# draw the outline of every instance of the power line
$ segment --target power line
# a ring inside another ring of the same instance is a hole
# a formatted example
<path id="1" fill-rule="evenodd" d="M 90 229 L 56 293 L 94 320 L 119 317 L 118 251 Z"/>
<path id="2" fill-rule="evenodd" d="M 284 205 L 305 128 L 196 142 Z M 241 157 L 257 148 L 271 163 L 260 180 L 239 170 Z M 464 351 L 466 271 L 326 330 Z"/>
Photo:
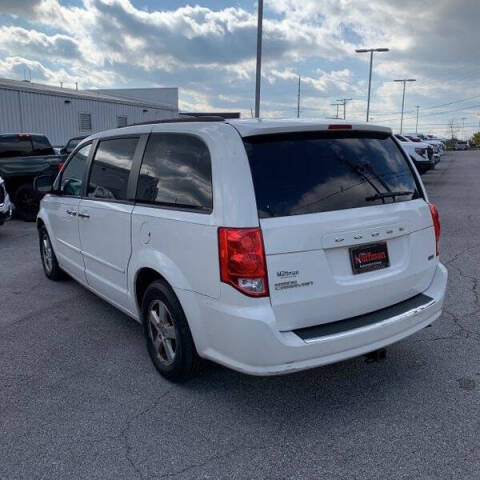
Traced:
<path id="1" fill-rule="evenodd" d="M 431 106 L 427 107 L 423 107 L 423 110 L 429 110 L 439 108 L 456 104 L 475 99 L 480 98 L 480 95 L 476 95 L 476 96 L 464 98 L 464 99 L 455 100 L 447 103 Z M 394 112 L 378 112 L 373 114 L 377 116 L 386 115 L 396 115 L 401 113 L 400 111 L 396 111 Z M 407 110 L 406 112 L 410 113 L 414 113 L 414 110 Z"/>
<path id="2" fill-rule="evenodd" d="M 473 105 L 457 109 L 443 111 L 441 112 L 432 112 L 424 114 L 423 113 L 423 117 L 437 116 L 451 114 L 449 113 L 462 112 L 466 110 L 480 108 L 480 104 L 476 104 L 478 105 Z M 385 122 L 388 121 L 394 121 L 397 119 L 395 118 L 391 118 L 387 119 L 383 119 L 381 120 Z M 411 116 L 409 117 L 405 117 L 405 120 L 411 120 L 416 118 L 415 116 Z M 380 114 L 373 114 L 378 116 Z"/>

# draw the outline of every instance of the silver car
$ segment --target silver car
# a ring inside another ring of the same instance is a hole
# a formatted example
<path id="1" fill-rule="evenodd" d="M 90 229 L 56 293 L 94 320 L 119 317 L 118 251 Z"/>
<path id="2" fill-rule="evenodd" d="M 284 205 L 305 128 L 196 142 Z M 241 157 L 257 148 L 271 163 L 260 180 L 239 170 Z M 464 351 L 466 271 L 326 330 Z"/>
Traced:
<path id="1" fill-rule="evenodd" d="M 8 220 L 12 217 L 13 209 L 13 205 L 11 202 L 4 183 L 4 181 L 0 176 L 0 225 L 3 225 L 4 222 Z"/>

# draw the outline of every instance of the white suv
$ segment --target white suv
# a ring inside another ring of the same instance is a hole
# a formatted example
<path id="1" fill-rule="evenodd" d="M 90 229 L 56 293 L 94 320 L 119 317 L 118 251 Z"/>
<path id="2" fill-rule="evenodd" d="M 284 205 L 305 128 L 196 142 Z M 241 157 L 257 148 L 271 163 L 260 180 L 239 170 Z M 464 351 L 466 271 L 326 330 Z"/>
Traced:
<path id="1" fill-rule="evenodd" d="M 42 176 L 36 179 L 36 190 L 51 192 L 43 198 L 37 222 L 44 270 L 48 278 L 57 280 L 64 271 L 104 299 L 143 324 L 149 352 L 158 371 L 173 381 L 192 375 L 202 357 L 249 374 L 262 375 L 281 374 L 311 368 L 379 350 L 426 327 L 441 315 L 448 273 L 439 260 L 438 244 L 440 229 L 437 210 L 428 200 L 422 183 L 410 160 L 387 128 L 365 124 L 347 124 L 316 121 L 225 120 L 206 118 L 139 125 L 99 133 L 82 141 L 69 158 L 55 182 Z"/>

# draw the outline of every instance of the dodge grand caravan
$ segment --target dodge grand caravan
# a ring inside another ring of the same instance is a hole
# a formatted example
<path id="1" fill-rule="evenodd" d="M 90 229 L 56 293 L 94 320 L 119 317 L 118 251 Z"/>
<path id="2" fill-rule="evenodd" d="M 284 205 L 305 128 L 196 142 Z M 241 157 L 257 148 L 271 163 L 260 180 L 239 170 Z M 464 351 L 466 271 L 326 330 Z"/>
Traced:
<path id="1" fill-rule="evenodd" d="M 45 192 L 37 222 L 43 266 L 47 278 L 59 280 L 65 272 L 92 291 L 144 325 L 147 347 L 155 367 L 167 378 L 176 380 L 193 375 L 202 357 L 248 374 L 263 375 L 281 374 L 324 365 L 379 350 L 426 327 L 441 315 L 448 273 L 439 260 L 440 227 L 437 209 L 430 202 L 415 168 L 388 128 L 366 124 L 346 124 L 316 121 L 230 120 L 203 118 L 138 125 L 99 133 L 80 142 L 55 180 L 42 176 L 36 179 L 36 190 Z"/>

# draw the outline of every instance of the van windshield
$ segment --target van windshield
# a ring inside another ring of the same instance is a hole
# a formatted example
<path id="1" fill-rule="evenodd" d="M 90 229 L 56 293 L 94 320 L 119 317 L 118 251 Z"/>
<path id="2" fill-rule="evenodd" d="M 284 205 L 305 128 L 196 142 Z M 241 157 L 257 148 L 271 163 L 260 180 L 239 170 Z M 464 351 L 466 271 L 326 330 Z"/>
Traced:
<path id="1" fill-rule="evenodd" d="M 288 216 L 355 208 L 395 202 L 404 202 L 420 197 L 419 187 L 408 162 L 390 135 L 367 132 L 304 132 L 288 134 L 264 135 L 243 138 L 251 169 L 259 215 L 260 218 Z"/>

